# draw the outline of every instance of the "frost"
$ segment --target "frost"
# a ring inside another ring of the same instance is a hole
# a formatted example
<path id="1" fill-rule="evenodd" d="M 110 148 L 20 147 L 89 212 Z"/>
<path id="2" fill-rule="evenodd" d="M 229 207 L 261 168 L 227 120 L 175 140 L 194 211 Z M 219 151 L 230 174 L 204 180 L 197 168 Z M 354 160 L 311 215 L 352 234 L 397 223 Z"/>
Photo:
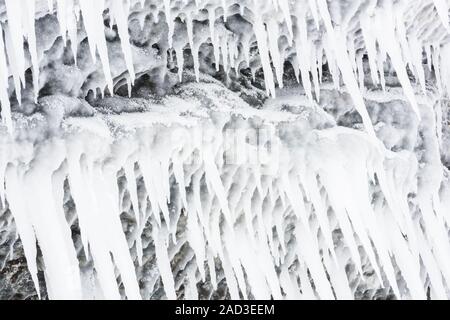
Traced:
<path id="1" fill-rule="evenodd" d="M 338 27 L 339 21 L 333 21 L 341 9 L 338 4 L 330 6 L 326 1 L 296 1 L 292 3 L 284 0 L 263 2 L 247 1 L 238 5 L 244 18 L 248 9 L 253 15 L 251 22 L 264 74 L 266 89 L 271 96 L 275 96 L 275 82 L 272 69 L 273 64 L 279 88 L 283 86 L 283 64 L 291 49 L 295 49 L 294 67 L 300 67 L 302 82 L 307 96 L 313 101 L 310 78 L 312 74 L 317 99 L 320 95 L 315 67 L 322 67 L 322 54 L 316 54 L 321 47 L 325 47 L 327 62 L 333 68 L 334 63 L 340 71 L 334 70 L 333 79 L 339 87 L 340 76 L 350 92 L 370 134 L 373 130 L 361 97 L 357 92 L 356 57 L 361 55 L 358 51 L 366 51 L 369 57 L 372 80 L 376 86 L 380 81 L 377 72 L 382 77 L 381 83 L 384 88 L 383 67 L 389 57 L 414 111 L 419 117 L 415 95 L 406 68 L 415 73 L 424 89 L 424 79 L 421 53 L 431 44 L 438 44 L 444 39 L 432 40 L 433 36 L 419 36 L 417 26 L 413 22 L 415 6 L 407 6 L 405 1 L 394 3 L 386 0 L 380 7 L 370 2 L 366 5 L 354 0 L 347 10 L 344 22 Z M 71 47 L 76 61 L 79 41 L 76 30 L 81 18 L 86 31 L 90 51 L 94 62 L 99 55 L 106 83 L 100 89 L 102 94 L 106 88 L 113 94 L 118 80 L 111 72 L 107 41 L 99 30 L 104 29 L 102 12 L 108 12 L 111 25 L 116 23 L 128 76 L 121 72 L 120 77 L 128 77 L 132 85 L 136 76 L 134 56 L 127 28 L 127 17 L 137 9 L 135 1 L 104 0 L 95 2 L 80 0 L 57 0 L 56 5 L 56 15 L 63 41 L 70 39 Z M 215 60 L 219 62 L 217 49 L 222 51 L 222 63 L 228 73 L 228 59 L 230 68 L 240 68 L 240 61 L 233 61 L 247 56 L 248 44 L 241 40 L 239 51 L 244 50 L 241 55 L 231 50 L 236 47 L 233 38 L 215 34 L 216 11 L 221 13 L 225 22 L 230 15 L 230 4 L 225 1 L 212 0 L 195 2 L 195 10 L 188 2 L 183 7 L 168 0 L 156 7 L 166 17 L 168 28 L 167 40 L 168 48 L 174 47 L 177 55 L 180 82 L 184 64 L 182 51 L 188 42 L 194 59 L 197 82 L 199 78 L 199 47 L 203 44 L 194 42 L 194 21 L 202 21 L 201 9 L 207 9 L 210 31 L 209 41 L 213 44 Z M 34 95 L 37 96 L 41 85 L 39 81 L 39 56 L 37 52 L 33 16 L 40 13 L 35 8 L 34 1 L 16 1 L 6 0 L 6 15 L 11 18 L 5 35 L 9 69 L 13 76 L 17 100 L 21 102 L 21 92 L 25 82 L 24 73 L 27 66 L 27 59 L 23 46 L 23 39 L 27 39 L 33 74 Z M 437 31 L 440 27 L 448 30 L 448 4 L 443 0 L 433 0 L 434 13 L 443 22 L 434 27 Z M 177 36 L 174 43 L 175 22 L 179 18 L 186 24 L 188 37 L 183 44 Z M 354 46 L 357 34 L 349 22 L 353 16 L 362 31 L 364 42 Z M 280 50 L 277 44 L 284 36 L 288 43 Z M 141 26 L 145 21 L 146 14 L 139 14 Z M 144 1 L 139 1 L 140 10 L 147 8 Z M 52 12 L 54 3 L 49 0 L 48 6 Z M 38 8 L 45 7 L 38 2 Z M 314 23 L 308 23 L 312 16 Z M 277 31 L 280 24 L 282 29 Z"/>
<path id="2" fill-rule="evenodd" d="M 449 192 L 449 109 L 450 81 L 448 0 L 397 1 L 257 0 L 191 0 L 187 1 L 127 0 L 0 0 L 0 102 L 1 106 L 0 177 L 1 213 L 11 211 L 36 291 L 40 292 L 38 274 L 43 270 L 48 298 L 79 299 L 83 298 L 132 299 L 150 298 L 157 292 L 159 297 L 200 299 L 199 282 L 209 286 L 210 293 L 225 285 L 225 297 L 251 299 L 343 299 L 379 296 L 412 299 L 448 299 L 450 290 Z"/>

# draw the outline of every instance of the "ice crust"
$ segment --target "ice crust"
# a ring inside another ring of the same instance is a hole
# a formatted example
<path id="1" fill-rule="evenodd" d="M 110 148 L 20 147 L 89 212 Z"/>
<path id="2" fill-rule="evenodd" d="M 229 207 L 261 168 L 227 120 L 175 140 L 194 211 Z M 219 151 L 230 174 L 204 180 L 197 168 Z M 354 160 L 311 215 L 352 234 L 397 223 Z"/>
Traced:
<path id="1" fill-rule="evenodd" d="M 63 0 L 54 1 L 0 0 L 0 95 L 2 127 L 0 146 L 0 248 L 0 274 L 6 274 L 7 266 L 22 251 L 38 297 L 54 299 L 179 299 L 255 299 L 346 299 L 351 298 L 448 299 L 450 294 L 449 189 L 450 138 L 448 97 L 450 85 L 448 2 L 444 0 L 398 1 L 344 0 L 205 1 Z"/>

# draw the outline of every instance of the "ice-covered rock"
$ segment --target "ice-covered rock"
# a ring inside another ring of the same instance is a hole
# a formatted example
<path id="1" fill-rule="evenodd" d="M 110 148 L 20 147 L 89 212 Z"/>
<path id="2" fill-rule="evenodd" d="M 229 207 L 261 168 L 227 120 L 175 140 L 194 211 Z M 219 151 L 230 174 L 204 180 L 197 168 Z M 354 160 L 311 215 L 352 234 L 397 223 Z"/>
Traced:
<path id="1" fill-rule="evenodd" d="M 0 276 L 0 298 L 31 297 L 33 286 L 41 298 L 125 298 L 132 299 L 187 298 L 326 299 L 375 298 L 448 299 L 450 292 L 450 258 L 449 109 L 450 82 L 448 0 L 395 1 L 355 0 L 241 0 L 100 0 L 0 0 L 0 99 L 2 124 L 0 136 Z M 29 273 L 10 277 L 24 268 L 24 256 Z"/>

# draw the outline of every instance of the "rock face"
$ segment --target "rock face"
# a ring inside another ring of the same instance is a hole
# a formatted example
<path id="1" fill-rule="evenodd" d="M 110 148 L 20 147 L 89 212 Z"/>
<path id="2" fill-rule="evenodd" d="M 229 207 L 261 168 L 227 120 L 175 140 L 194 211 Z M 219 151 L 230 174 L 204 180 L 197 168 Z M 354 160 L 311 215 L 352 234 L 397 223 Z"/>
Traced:
<path id="1" fill-rule="evenodd" d="M 450 85 L 448 1 L 444 0 L 394 1 L 349 0 L 243 1 L 219 0 L 127 0 L 60 0 L 54 1 L 0 0 L 0 100 L 1 106 L 0 153 L 0 299 L 230 299 L 300 299 L 446 299 L 450 297 L 450 181 L 450 111 L 448 97 Z"/>

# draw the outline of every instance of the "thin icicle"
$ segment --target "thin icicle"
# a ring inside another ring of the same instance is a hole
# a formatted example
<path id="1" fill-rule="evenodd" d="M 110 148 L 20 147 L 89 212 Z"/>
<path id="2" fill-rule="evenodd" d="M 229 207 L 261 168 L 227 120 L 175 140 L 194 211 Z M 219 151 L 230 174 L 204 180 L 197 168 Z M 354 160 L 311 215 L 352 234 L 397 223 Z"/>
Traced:
<path id="1" fill-rule="evenodd" d="M 129 14 L 127 6 L 123 6 L 123 1 L 113 1 L 111 9 L 117 25 L 119 36 L 121 41 L 121 45 L 124 56 L 125 61 L 130 77 L 131 83 L 134 84 L 135 78 L 135 73 L 131 48 L 129 35 L 128 30 L 128 16 Z"/>
<path id="2" fill-rule="evenodd" d="M 66 6 L 66 0 L 57 0 L 57 16 L 60 28 L 60 32 L 63 39 L 63 42 L 66 43 L 67 41 L 67 28 L 68 30 L 67 22 L 67 18 L 66 11 L 67 13 L 68 9 Z"/>
<path id="3" fill-rule="evenodd" d="M 36 104 L 38 99 L 39 91 L 39 76 L 40 72 L 39 67 L 39 61 L 38 57 L 36 40 L 35 23 L 35 2 L 33 1 L 22 0 L 24 4 L 23 5 L 25 9 L 24 16 L 24 27 L 26 31 L 29 50 L 31 56 L 32 72 L 33 79 L 34 101 Z"/>
<path id="4" fill-rule="evenodd" d="M 267 32 L 260 15 L 256 13 L 253 27 L 257 41 L 258 45 L 259 52 L 264 73 L 265 82 L 266 88 L 267 93 L 274 97 L 276 96 L 275 90 L 275 86 L 272 69 L 270 62 L 268 46 L 267 41 Z"/>
<path id="5" fill-rule="evenodd" d="M 307 27 L 306 16 L 305 18 L 306 11 L 305 13 L 300 7 L 297 11 L 297 16 L 299 28 L 297 36 L 295 40 L 295 47 L 297 56 L 297 60 L 299 64 L 301 73 L 302 84 L 306 95 L 311 102 L 313 101 L 312 92 L 311 82 L 310 77 L 310 44 L 308 40 Z"/>
<path id="6" fill-rule="evenodd" d="M 331 44 L 335 52 L 335 58 L 342 74 L 343 80 L 355 104 L 355 107 L 361 116 L 365 127 L 371 137 L 376 139 L 375 134 L 371 120 L 365 106 L 365 104 L 354 75 L 352 69 L 346 50 L 344 46 L 345 42 L 340 31 L 335 31 L 332 25 L 327 3 L 325 0 L 318 0 L 319 11 L 324 21 Z"/>
<path id="7" fill-rule="evenodd" d="M 25 65 L 24 42 L 24 36 L 22 26 L 22 15 L 21 2 L 16 0 L 5 0 L 6 9 L 8 18 L 8 27 L 9 31 L 6 36 L 7 49 L 9 61 L 14 81 L 16 92 L 17 101 L 21 104 L 21 95 L 22 85 L 25 85 Z"/>
<path id="8" fill-rule="evenodd" d="M 8 90 L 8 71 L 3 38 L 3 29 L 0 23 L 0 98 L 1 114 L 2 122 L 7 128 L 9 133 L 12 133 L 13 129 L 13 122 L 12 124 L 10 105 Z"/>
<path id="9" fill-rule="evenodd" d="M 288 29 L 289 34 L 288 41 L 289 39 L 289 44 L 292 45 L 293 37 L 294 39 L 293 30 L 293 25 L 291 17 L 289 2 L 288 0 L 280 0 L 279 5 L 283 13 L 286 24 Z"/>
<path id="10" fill-rule="evenodd" d="M 37 275 L 38 273 L 36 260 L 37 256 L 36 238 L 31 221 L 27 214 L 26 207 L 20 196 L 21 185 L 23 187 L 22 175 L 21 171 L 18 167 L 10 166 L 7 170 L 5 175 L 6 185 L 6 195 L 9 202 L 9 205 L 14 214 L 15 223 L 23 245 L 25 257 L 27 261 L 27 265 L 39 298 L 41 297 L 39 283 Z"/>
<path id="11" fill-rule="evenodd" d="M 223 18 L 225 22 L 227 21 L 228 11 L 228 9 L 227 0 L 221 0 L 223 12 Z"/>
<path id="12" fill-rule="evenodd" d="M 362 34 L 363 36 L 367 52 L 369 63 L 372 81 L 373 85 L 377 85 L 379 82 L 378 70 L 377 66 L 376 39 L 370 26 L 372 22 L 368 14 L 363 14 L 360 21 Z M 380 73 L 385 72 L 381 68 Z"/>
<path id="13" fill-rule="evenodd" d="M 175 284 L 170 265 L 170 261 L 167 252 L 167 246 L 165 237 L 164 230 L 159 230 L 159 226 L 153 225 L 153 239 L 155 243 L 156 262 L 157 262 L 166 294 L 169 300 L 174 300 L 178 298 L 175 291 Z"/>
<path id="14" fill-rule="evenodd" d="M 267 23 L 268 42 L 269 44 L 270 55 L 272 59 L 272 62 L 275 67 L 277 81 L 280 88 L 283 88 L 283 79 L 284 67 L 283 69 L 284 62 L 281 57 L 280 52 L 278 45 L 279 32 L 279 28 L 278 23 L 274 19 L 270 19 Z"/>

